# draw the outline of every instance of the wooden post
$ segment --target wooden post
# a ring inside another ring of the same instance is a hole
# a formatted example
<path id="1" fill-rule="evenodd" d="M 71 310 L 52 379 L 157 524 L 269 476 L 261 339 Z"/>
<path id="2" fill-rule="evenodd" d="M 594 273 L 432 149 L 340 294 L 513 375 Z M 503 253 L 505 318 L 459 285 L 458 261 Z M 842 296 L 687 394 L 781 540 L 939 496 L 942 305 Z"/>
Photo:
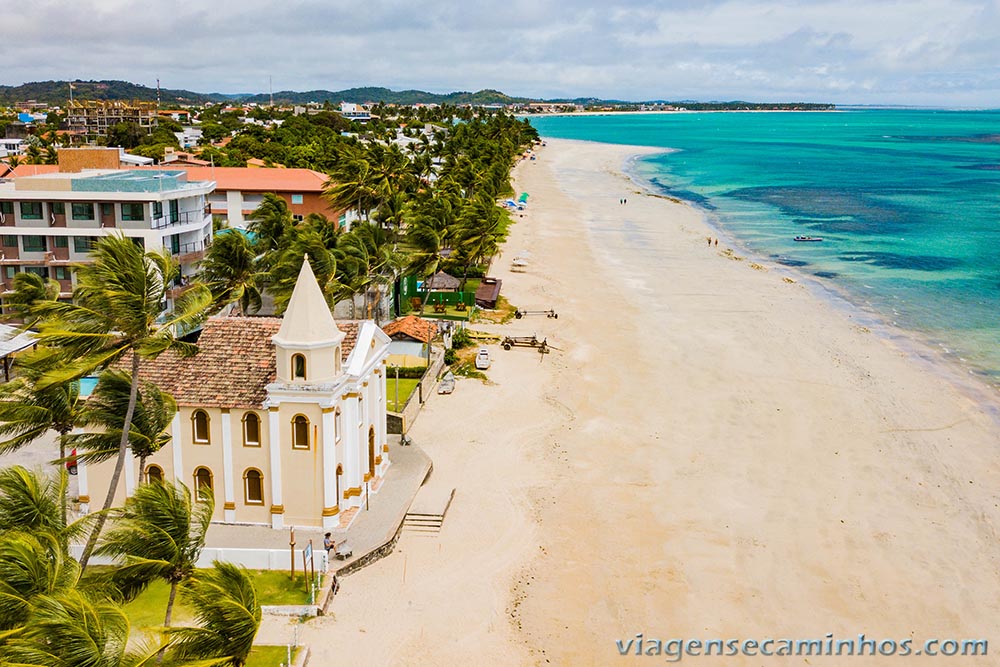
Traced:
<path id="1" fill-rule="evenodd" d="M 290 536 L 290 557 L 291 579 L 294 583 L 295 562 L 294 555 L 295 547 L 295 543 L 294 526 L 289 526 Z"/>

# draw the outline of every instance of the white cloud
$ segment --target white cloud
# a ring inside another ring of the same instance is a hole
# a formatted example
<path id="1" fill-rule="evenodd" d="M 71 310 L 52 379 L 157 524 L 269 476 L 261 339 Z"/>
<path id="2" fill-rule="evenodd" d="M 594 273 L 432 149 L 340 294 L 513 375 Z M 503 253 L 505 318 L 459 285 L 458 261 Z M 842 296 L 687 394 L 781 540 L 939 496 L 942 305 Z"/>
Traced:
<path id="1" fill-rule="evenodd" d="M 381 85 L 444 91 L 490 87 L 525 96 L 596 96 L 626 98 L 787 99 L 845 102 L 961 103 L 1000 106 L 999 14 L 995 0 L 608 0 L 511 0 L 457 4 L 430 0 L 371 0 L 365 3 L 343 0 L 215 0 L 211 5 L 191 0 L 38 0 L 7 11 L 0 46 L 1 84 L 52 78 L 121 78 L 151 85 L 159 77 L 166 87 L 225 92 L 263 91 L 272 75 L 276 90 Z"/>

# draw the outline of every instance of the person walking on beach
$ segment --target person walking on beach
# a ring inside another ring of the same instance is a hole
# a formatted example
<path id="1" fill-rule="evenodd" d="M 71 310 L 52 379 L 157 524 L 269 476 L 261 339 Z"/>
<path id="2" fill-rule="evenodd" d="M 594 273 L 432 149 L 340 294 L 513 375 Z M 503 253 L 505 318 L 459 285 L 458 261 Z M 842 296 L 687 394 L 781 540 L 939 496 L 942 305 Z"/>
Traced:
<path id="1" fill-rule="evenodd" d="M 714 242 L 714 246 L 718 247 L 718 238 L 715 238 Z"/>
<path id="2" fill-rule="evenodd" d="M 707 240 L 708 246 L 711 247 L 712 243 L 712 237 L 708 237 Z"/>

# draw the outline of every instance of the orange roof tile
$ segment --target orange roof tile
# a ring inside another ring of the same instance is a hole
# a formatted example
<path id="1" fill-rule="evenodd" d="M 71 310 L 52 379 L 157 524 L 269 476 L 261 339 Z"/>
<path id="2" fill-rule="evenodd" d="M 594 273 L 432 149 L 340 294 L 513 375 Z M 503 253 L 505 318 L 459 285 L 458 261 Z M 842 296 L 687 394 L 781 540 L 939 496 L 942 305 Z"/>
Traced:
<path id="1" fill-rule="evenodd" d="M 419 317 L 415 315 L 410 315 L 396 320 L 383 327 L 384 333 L 392 338 L 396 338 L 399 335 L 404 335 L 421 342 L 427 343 L 431 341 L 436 333 L 437 327 L 435 323 Z"/>
<path id="2" fill-rule="evenodd" d="M 236 190 L 244 192 L 275 192 L 322 193 L 328 179 L 325 174 L 308 169 L 271 168 L 223 167 L 201 167 L 178 164 L 175 168 L 187 170 L 189 181 L 216 181 L 216 191 Z M 172 164 L 167 164 L 151 167 L 137 167 L 148 169 L 170 169 Z"/>
<path id="3" fill-rule="evenodd" d="M 271 317 L 212 317 L 206 321 L 198 341 L 199 351 L 192 357 L 182 358 L 171 352 L 162 354 L 154 360 L 141 362 L 140 376 L 172 394 L 179 405 L 209 407 L 260 408 L 266 397 L 265 386 L 276 379 L 275 348 L 270 338 L 280 330 L 282 319 Z M 338 327 L 347 334 L 341 344 L 342 357 L 345 361 L 356 344 L 360 321 L 338 321 Z"/>

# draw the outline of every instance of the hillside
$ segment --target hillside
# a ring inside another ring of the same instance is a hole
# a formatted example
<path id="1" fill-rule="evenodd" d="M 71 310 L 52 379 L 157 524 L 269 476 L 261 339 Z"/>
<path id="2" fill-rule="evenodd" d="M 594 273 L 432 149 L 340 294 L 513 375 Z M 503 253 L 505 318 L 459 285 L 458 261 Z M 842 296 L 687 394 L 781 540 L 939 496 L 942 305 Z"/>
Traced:
<path id="1" fill-rule="evenodd" d="M 535 98 L 513 97 L 496 90 L 486 89 L 475 92 L 464 91 L 441 94 L 417 90 L 394 91 L 383 87 L 359 87 L 344 90 L 280 91 L 273 94 L 274 102 L 280 104 L 330 103 L 351 102 L 357 103 L 376 102 L 404 105 L 423 104 L 481 105 L 522 103 L 539 100 Z M 155 88 L 123 81 L 104 80 L 100 81 L 74 81 L 73 99 L 108 100 L 132 100 L 157 101 L 157 92 Z M 53 105 L 63 105 L 69 98 L 69 81 L 44 81 L 26 83 L 16 86 L 0 86 L 0 107 L 31 100 Z M 163 105 L 198 105 L 210 102 L 252 102 L 266 105 L 273 97 L 267 93 L 243 94 L 200 93 L 187 90 L 161 89 L 160 100 Z M 834 105 L 795 103 L 713 102 L 682 101 L 673 103 L 694 110 L 741 109 L 829 109 Z M 545 100 L 554 103 L 582 104 L 589 106 L 612 105 L 633 105 L 641 102 L 587 98 Z"/>
<path id="2" fill-rule="evenodd" d="M 74 81 L 73 98 L 83 100 L 131 100 L 156 101 L 158 91 L 154 88 L 123 81 L 103 80 L 101 81 Z M 25 83 L 18 86 L 0 86 L 0 105 L 10 105 L 21 102 L 32 100 L 52 105 L 62 105 L 70 98 L 69 81 L 43 81 Z M 200 104 L 211 101 L 227 101 L 231 96 L 212 94 L 205 94 L 184 90 L 160 89 L 160 99 L 163 104 Z"/>
<path id="3" fill-rule="evenodd" d="M 525 101 L 529 98 L 514 98 L 496 90 L 482 90 L 474 93 L 466 92 L 456 92 L 445 94 L 439 94 L 416 90 L 393 91 L 383 87 L 362 87 L 338 91 L 316 90 L 303 92 L 289 91 L 274 92 L 273 98 L 276 103 L 304 104 L 310 102 L 322 103 L 328 101 L 334 104 L 341 102 L 363 103 L 370 102 L 381 102 L 389 104 L 410 105 L 421 103 L 426 104 L 507 104 Z M 249 102 L 267 103 L 271 97 L 267 94 L 257 94 L 244 99 Z"/>

